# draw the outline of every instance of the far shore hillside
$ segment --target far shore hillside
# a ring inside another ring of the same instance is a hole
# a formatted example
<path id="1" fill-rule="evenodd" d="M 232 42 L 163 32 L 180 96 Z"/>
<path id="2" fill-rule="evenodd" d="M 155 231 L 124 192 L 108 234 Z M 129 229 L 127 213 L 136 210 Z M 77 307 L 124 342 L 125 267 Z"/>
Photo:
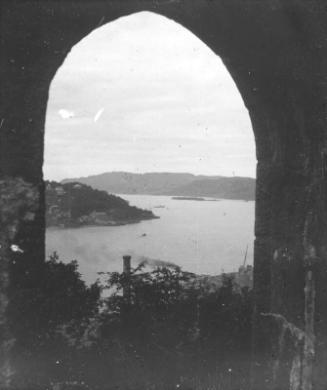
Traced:
<path id="1" fill-rule="evenodd" d="M 125 172 L 109 172 L 86 177 L 66 179 L 61 183 L 78 182 L 91 186 L 95 189 L 102 190 L 115 194 L 163 195 L 172 196 L 195 197 L 208 197 L 224 199 L 251 201 L 255 200 L 255 179 L 247 177 L 233 177 L 215 176 L 195 175 L 188 173 L 148 173 L 140 174 Z"/>

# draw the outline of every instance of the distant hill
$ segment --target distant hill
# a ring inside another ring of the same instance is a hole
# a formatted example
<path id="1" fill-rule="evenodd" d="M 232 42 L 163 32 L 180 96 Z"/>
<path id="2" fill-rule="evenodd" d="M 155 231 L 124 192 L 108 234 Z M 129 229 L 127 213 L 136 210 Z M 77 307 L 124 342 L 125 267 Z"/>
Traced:
<path id="1" fill-rule="evenodd" d="M 194 175 L 186 173 L 151 173 L 139 174 L 124 172 L 110 172 L 92 176 L 63 180 L 62 183 L 77 181 L 108 192 L 117 194 L 155 194 L 157 195 L 168 192 L 173 191 L 176 187 L 190 183 L 194 180 Z"/>
<path id="2" fill-rule="evenodd" d="M 74 182 L 79 182 L 89 185 L 94 188 L 116 194 L 138 194 L 159 195 L 182 196 L 203 196 L 227 199 L 254 200 L 255 194 L 255 179 L 243 177 L 231 177 L 215 176 L 195 175 L 188 173 L 148 173 L 140 174 L 124 172 L 110 172 L 86 177 L 66 179 L 61 183 Z"/>
<path id="3" fill-rule="evenodd" d="M 106 226 L 112 226 L 121 225 L 139 222 L 145 220 L 157 218 L 151 211 L 138 208 L 134 206 L 130 206 L 127 201 L 117 196 L 109 194 L 105 191 L 101 191 L 93 188 L 87 185 L 76 182 L 62 184 L 52 181 L 46 183 L 46 223 L 48 227 L 75 227 L 91 225 Z"/>
<path id="4" fill-rule="evenodd" d="M 175 189 L 179 192 L 175 194 L 179 196 L 214 197 L 225 199 L 254 200 L 255 194 L 255 180 L 250 178 L 232 177 L 222 177 L 216 178 L 197 179 Z"/>

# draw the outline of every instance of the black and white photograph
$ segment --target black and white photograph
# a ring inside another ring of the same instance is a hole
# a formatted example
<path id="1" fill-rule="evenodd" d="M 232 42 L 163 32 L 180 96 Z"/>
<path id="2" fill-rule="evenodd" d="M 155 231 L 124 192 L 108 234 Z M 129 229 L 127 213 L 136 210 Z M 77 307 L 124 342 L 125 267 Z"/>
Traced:
<path id="1" fill-rule="evenodd" d="M 327 0 L 0 0 L 0 390 L 327 390 Z"/>

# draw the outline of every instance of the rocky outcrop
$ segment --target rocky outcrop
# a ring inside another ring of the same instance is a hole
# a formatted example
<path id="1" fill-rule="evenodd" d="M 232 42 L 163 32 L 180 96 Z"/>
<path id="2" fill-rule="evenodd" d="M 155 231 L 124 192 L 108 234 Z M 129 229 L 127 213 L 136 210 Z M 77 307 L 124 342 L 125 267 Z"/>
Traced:
<path id="1" fill-rule="evenodd" d="M 117 196 L 109 194 L 104 191 L 95 190 L 89 186 L 77 182 L 61 184 L 53 181 L 51 182 L 46 182 L 46 227 L 58 227 L 63 228 L 89 226 L 116 226 L 141 222 L 139 221 L 158 218 L 152 211 L 140 209 L 134 206 L 130 206 L 127 201 Z"/>

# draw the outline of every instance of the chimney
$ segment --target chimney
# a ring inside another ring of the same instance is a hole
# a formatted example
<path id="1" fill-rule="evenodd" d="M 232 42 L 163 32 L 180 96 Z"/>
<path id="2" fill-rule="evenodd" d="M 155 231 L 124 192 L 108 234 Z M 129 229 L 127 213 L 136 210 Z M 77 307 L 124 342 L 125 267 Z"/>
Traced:
<path id="1" fill-rule="evenodd" d="M 124 255 L 123 258 L 123 271 L 126 276 L 130 276 L 131 270 L 131 256 L 129 255 Z"/>
<path id="2" fill-rule="evenodd" d="M 123 289 L 123 295 L 126 301 L 127 305 L 130 305 L 130 287 L 131 265 L 131 256 L 129 255 L 124 255 L 123 258 L 123 275 L 124 273 L 126 283 Z"/>

